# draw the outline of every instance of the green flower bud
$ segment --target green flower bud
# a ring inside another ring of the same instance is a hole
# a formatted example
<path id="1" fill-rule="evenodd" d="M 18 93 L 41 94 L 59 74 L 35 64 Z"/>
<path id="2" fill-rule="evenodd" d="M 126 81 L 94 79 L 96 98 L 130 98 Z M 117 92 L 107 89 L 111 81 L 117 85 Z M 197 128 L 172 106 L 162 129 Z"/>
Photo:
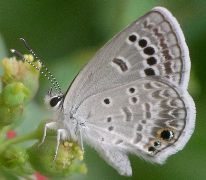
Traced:
<path id="1" fill-rule="evenodd" d="M 26 62 L 20 61 L 22 60 L 17 61 L 15 57 L 11 58 L 6 58 L 2 60 L 2 65 L 4 72 L 4 73 L 2 77 L 3 87 L 7 85 L 8 84 L 15 82 L 21 82 L 25 85 L 24 86 L 28 88 L 30 92 L 30 98 L 34 96 L 38 88 L 38 81 L 40 72 L 37 70 L 32 66 Z M 34 62 L 32 61 L 34 60 L 32 55 L 26 55 L 23 57 L 29 61 L 30 61 L 35 64 L 34 65 L 40 69 L 41 67 L 40 63 L 38 61 Z"/>
<path id="2" fill-rule="evenodd" d="M 0 156 L 0 161 L 1 165 L 8 169 L 13 171 L 13 173 L 18 174 L 32 174 L 34 172 L 29 163 L 28 162 L 28 154 L 27 154 L 25 149 L 15 146 L 11 146 L 5 151 Z"/>
<path id="3" fill-rule="evenodd" d="M 1 113 L 0 120 L 0 127 L 6 126 L 14 122 L 15 122 L 15 120 L 19 118 L 22 113 L 23 109 L 23 107 L 21 106 L 17 106 L 19 107 L 12 108 L 5 106 L 0 106 L 0 115 Z"/>
<path id="4" fill-rule="evenodd" d="M 17 166 L 21 166 L 25 164 L 27 162 L 28 158 L 28 156 L 25 150 L 19 147 L 15 146 L 11 146 L 5 151 L 3 151 L 5 152 L 1 154 L 0 159 L 1 164 L 8 168 L 13 168 Z"/>
<path id="5" fill-rule="evenodd" d="M 57 142 L 56 141 L 56 137 L 52 136 L 48 136 L 45 141 L 44 144 L 39 147 L 38 148 L 38 143 L 34 145 L 30 148 L 28 150 L 30 162 L 35 169 L 43 174 L 47 176 L 58 177 L 66 176 L 71 174 L 72 173 L 76 172 L 77 173 L 86 173 L 87 171 L 86 166 L 80 161 L 83 160 L 83 153 L 80 147 L 75 143 L 66 141 L 60 144 L 57 156 L 55 160 L 54 159 L 55 151 Z"/>
<path id="6" fill-rule="evenodd" d="M 19 118 L 23 111 L 23 109 L 25 102 L 32 98 L 35 94 L 38 88 L 38 85 L 39 71 L 37 70 L 32 66 L 26 62 L 20 61 L 22 60 L 17 61 L 15 57 L 11 58 L 6 58 L 1 61 L 2 66 L 4 72 L 1 78 L 0 99 L 0 111 L 1 115 L 0 120 L 0 127 L 2 127 L 10 124 L 14 122 L 19 123 L 21 119 Z M 32 62 L 33 61 L 33 56 L 31 55 L 25 55 L 25 60 L 26 58 L 29 62 L 30 60 L 36 67 L 40 69 L 41 67 L 40 63 L 36 61 L 37 62 Z"/>
<path id="7" fill-rule="evenodd" d="M 3 90 L 2 95 L 4 103 L 9 107 L 13 107 L 15 106 L 22 105 L 28 97 L 30 93 L 29 92 L 28 88 L 25 87 L 23 83 L 19 82 L 15 82 L 11 83 L 5 86 L 5 88 Z"/>

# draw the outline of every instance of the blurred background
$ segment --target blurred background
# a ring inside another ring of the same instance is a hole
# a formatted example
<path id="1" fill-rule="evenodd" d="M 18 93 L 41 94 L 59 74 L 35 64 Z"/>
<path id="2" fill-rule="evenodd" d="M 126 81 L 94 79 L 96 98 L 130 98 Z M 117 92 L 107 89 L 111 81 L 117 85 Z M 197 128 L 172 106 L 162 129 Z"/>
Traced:
<path id="1" fill-rule="evenodd" d="M 85 175 L 75 175 L 67 179 L 104 180 L 117 180 L 135 179 L 139 180 L 150 179 L 167 180 L 171 179 L 186 180 L 201 180 L 206 179 L 206 79 L 206 0 L 179 0 L 175 1 L 171 0 L 147 0 L 143 1 L 139 0 L 83 0 L 62 0 L 58 1 L 50 0 L 9 0 L 0 0 L 0 58 L 12 55 L 8 52 L 10 48 L 15 48 L 23 53 L 28 53 L 18 39 L 20 37 L 24 37 L 57 78 L 64 91 L 65 91 L 79 70 L 84 66 L 100 47 L 126 26 L 148 11 L 155 6 L 163 6 L 169 9 L 178 20 L 183 30 L 190 51 L 190 55 L 192 64 L 189 90 L 195 101 L 197 109 L 196 129 L 191 139 L 184 150 L 169 158 L 166 164 L 162 166 L 150 164 L 134 156 L 129 156 L 132 162 L 133 172 L 133 177 L 125 177 L 121 176 L 112 168 L 103 161 L 94 150 L 88 147 L 86 148 L 85 159 L 89 172 Z M 49 82 L 42 77 L 39 91 L 35 98 L 34 102 L 30 103 L 24 116 L 25 120 L 21 126 L 16 130 L 20 134 L 26 133 L 37 126 L 40 120 L 45 117 L 45 109 L 43 105 L 43 98 L 50 86 Z"/>

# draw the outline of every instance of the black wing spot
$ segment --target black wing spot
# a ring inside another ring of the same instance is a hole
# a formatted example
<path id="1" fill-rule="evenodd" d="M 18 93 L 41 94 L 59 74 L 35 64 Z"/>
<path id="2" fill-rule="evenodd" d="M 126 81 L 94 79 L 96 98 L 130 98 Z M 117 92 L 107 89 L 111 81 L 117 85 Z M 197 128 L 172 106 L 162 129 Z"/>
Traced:
<path id="1" fill-rule="evenodd" d="M 144 70 L 145 74 L 148 76 L 150 76 L 155 75 L 155 71 L 151 68 L 148 68 Z"/>
<path id="2" fill-rule="evenodd" d="M 154 144 L 155 147 L 160 147 L 161 146 L 161 142 L 159 141 L 155 141 Z"/>
<path id="3" fill-rule="evenodd" d="M 105 98 L 104 101 L 104 103 L 108 105 L 109 103 L 110 105 L 110 100 L 107 98 Z"/>
<path id="4" fill-rule="evenodd" d="M 157 63 L 157 62 L 156 58 L 152 57 L 148 57 L 150 58 L 147 58 L 147 64 L 149 65 L 153 65 Z"/>
<path id="5" fill-rule="evenodd" d="M 137 98 L 136 97 L 132 97 L 132 99 L 131 99 L 133 103 L 137 103 Z"/>
<path id="6" fill-rule="evenodd" d="M 149 152 L 155 152 L 157 150 L 153 147 L 151 145 L 148 149 Z"/>
<path id="7" fill-rule="evenodd" d="M 133 34 L 134 35 L 130 35 L 128 39 L 132 42 L 135 42 L 137 40 L 137 36 Z"/>
<path id="8" fill-rule="evenodd" d="M 112 120 L 111 116 L 110 118 L 109 116 L 107 119 L 107 122 L 111 122 Z"/>
<path id="9" fill-rule="evenodd" d="M 144 50 L 144 53 L 148 55 L 153 55 L 155 52 L 154 48 L 149 46 L 150 47 L 146 47 Z"/>
<path id="10" fill-rule="evenodd" d="M 135 88 L 131 87 L 130 89 L 129 87 L 129 92 L 132 93 L 134 93 L 135 92 Z"/>
<path id="11" fill-rule="evenodd" d="M 139 46 L 143 48 L 147 46 L 147 40 L 143 39 L 140 39 L 138 43 L 139 43 Z"/>
<path id="12" fill-rule="evenodd" d="M 107 129 L 110 131 L 111 131 L 115 128 L 112 126 L 111 126 Z"/>

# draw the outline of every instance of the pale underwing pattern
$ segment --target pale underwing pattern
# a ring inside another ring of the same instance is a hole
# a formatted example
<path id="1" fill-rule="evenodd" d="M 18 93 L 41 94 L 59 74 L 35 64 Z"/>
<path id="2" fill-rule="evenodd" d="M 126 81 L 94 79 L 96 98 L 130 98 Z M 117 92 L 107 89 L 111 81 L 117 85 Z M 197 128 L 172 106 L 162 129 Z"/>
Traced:
<path id="1" fill-rule="evenodd" d="M 52 122 L 48 123 L 45 128 L 45 138 L 47 128 L 57 129 L 58 138 L 57 151 L 60 140 L 71 139 L 79 142 L 83 147 L 83 142 L 87 143 L 96 149 L 102 157 L 122 175 L 132 176 L 132 169 L 128 158 L 128 154 L 134 154 L 148 161 L 161 164 L 171 155 L 182 149 L 187 143 L 193 132 L 195 124 L 195 106 L 193 100 L 187 91 L 190 72 L 190 63 L 189 52 L 181 29 L 177 21 L 168 10 L 162 7 L 155 7 L 149 12 L 131 24 L 118 34 L 99 50 L 93 58 L 78 75 L 67 92 L 61 99 L 59 94 L 49 95 L 49 103 L 54 98 L 58 99 L 58 103 L 54 103 L 57 115 Z"/>

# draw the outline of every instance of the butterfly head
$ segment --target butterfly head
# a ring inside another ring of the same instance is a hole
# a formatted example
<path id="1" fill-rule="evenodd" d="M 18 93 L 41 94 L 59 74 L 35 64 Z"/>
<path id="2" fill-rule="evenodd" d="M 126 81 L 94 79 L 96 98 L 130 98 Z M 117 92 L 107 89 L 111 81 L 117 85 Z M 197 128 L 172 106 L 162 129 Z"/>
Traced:
<path id="1" fill-rule="evenodd" d="M 46 96 L 45 97 L 45 103 L 48 108 L 51 109 L 56 110 L 54 111 L 61 109 L 63 103 L 63 99 L 64 99 L 62 94 L 53 93 L 52 91 L 52 87 L 48 92 Z"/>

